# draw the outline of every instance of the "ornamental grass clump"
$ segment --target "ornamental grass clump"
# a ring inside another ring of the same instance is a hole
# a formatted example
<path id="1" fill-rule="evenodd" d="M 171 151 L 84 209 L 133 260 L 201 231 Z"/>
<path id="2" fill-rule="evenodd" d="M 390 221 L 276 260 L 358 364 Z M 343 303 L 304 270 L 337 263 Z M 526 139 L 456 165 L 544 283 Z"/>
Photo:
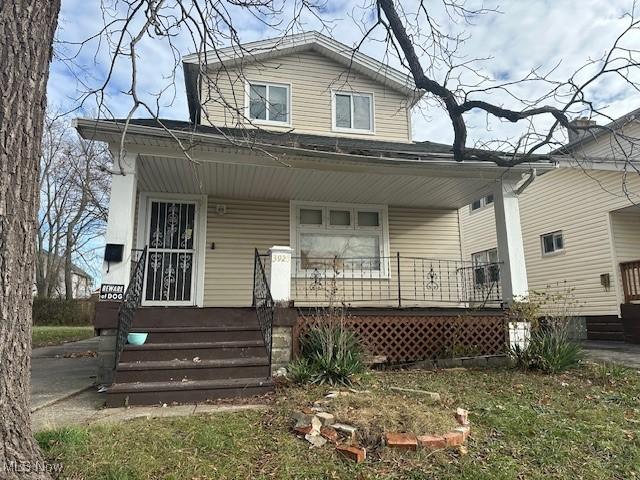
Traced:
<path id="1" fill-rule="evenodd" d="M 308 319 L 310 326 L 308 332 L 301 340 L 301 357 L 290 363 L 288 370 L 290 379 L 298 383 L 327 384 L 334 386 L 352 386 L 355 376 L 364 371 L 363 351 L 360 345 L 357 335 L 346 327 L 346 316 L 344 308 L 332 308 L 325 310 L 319 311 L 312 317 Z"/>
<path id="2" fill-rule="evenodd" d="M 571 322 L 575 315 L 577 305 L 573 289 L 565 285 L 556 287 L 555 292 L 550 288 L 545 292 L 532 292 L 526 300 L 518 303 L 512 308 L 512 313 L 518 321 L 528 322 L 532 331 L 527 346 L 514 346 L 511 350 L 511 356 L 517 368 L 543 371 L 547 373 L 558 373 L 577 366 L 583 358 L 583 351 L 579 343 L 571 338 Z"/>

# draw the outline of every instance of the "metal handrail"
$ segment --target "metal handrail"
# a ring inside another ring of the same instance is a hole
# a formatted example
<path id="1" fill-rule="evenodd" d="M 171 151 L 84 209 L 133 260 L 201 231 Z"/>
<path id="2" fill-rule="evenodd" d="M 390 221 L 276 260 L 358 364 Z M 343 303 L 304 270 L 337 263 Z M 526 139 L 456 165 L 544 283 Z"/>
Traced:
<path id="1" fill-rule="evenodd" d="M 469 304 L 502 304 L 502 296 L 500 281 L 501 262 L 482 263 L 458 259 L 442 259 L 403 255 L 398 252 L 388 256 L 364 257 L 292 257 L 292 300 L 302 302 L 322 302 L 330 298 L 345 303 L 362 302 L 396 304 L 399 308 L 408 305 L 428 305 L 434 303 Z"/>
<path id="2" fill-rule="evenodd" d="M 253 302 L 262 334 L 266 351 L 268 356 L 270 374 L 271 374 L 272 356 L 272 337 L 273 321 L 275 309 L 275 303 L 272 297 L 262 261 L 259 252 L 255 248 L 254 268 Z"/>
<path id="3" fill-rule="evenodd" d="M 118 322 L 114 365 L 114 369 L 118 365 L 120 357 L 127 339 L 137 309 L 141 304 L 144 282 L 147 252 L 146 245 L 135 263 L 131 262 L 133 266 L 129 284 L 126 290 L 118 312 Z"/>

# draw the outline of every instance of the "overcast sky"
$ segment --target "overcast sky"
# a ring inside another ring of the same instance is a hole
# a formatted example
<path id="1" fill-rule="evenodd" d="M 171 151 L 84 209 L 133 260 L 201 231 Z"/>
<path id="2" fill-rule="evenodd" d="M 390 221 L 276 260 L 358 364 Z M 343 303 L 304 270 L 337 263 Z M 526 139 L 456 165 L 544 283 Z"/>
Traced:
<path id="1" fill-rule="evenodd" d="M 473 66 L 497 81 L 508 81 L 520 78 L 533 69 L 544 72 L 556 67 L 551 77 L 562 82 L 590 59 L 600 58 L 630 20 L 621 17 L 632 8 L 630 0 L 533 0 L 529 1 L 511 0 L 498 4 L 484 2 L 487 7 L 497 6 L 500 12 L 475 17 L 471 25 L 454 24 L 440 13 L 443 28 L 452 33 L 460 33 L 464 30 L 469 37 L 460 52 L 463 60 L 491 57 L 483 62 L 474 62 Z M 74 50 L 71 46 L 58 43 L 49 81 L 49 104 L 63 109 L 74 106 L 83 87 L 80 82 L 94 86 L 104 81 L 109 63 L 109 50 L 103 42 L 101 47 L 94 41 L 71 62 L 60 60 Z M 184 32 L 177 32 L 174 42 L 179 51 L 173 53 L 165 40 L 145 39 L 139 60 L 140 82 L 138 91 L 154 93 L 166 88 L 174 68 L 174 59 L 193 50 Z M 98 1 L 62 0 L 62 9 L 57 36 L 59 40 L 77 42 L 96 35 L 104 24 Z M 362 37 L 358 25 L 373 19 L 373 10 L 363 7 L 363 1 L 329 1 L 320 13 L 324 20 L 332 22 L 331 36 L 351 46 Z M 606 107 L 610 116 L 616 117 L 640 106 L 640 96 L 619 79 L 610 77 L 588 92 L 598 107 Z M 451 142 L 452 136 L 446 113 L 434 106 L 413 114 L 414 139 Z M 115 117 L 124 115 L 131 106 L 132 99 L 121 91 L 128 89 L 131 73 L 130 63 L 124 58 L 116 66 L 107 90 L 106 103 Z M 520 127 L 493 120 L 480 113 L 472 113 L 467 117 L 472 140 L 517 137 Z M 166 91 L 161 102 L 161 116 L 185 120 L 188 116 L 181 68 L 177 68 L 177 88 Z M 276 36 L 279 32 L 268 28 L 245 11 L 233 9 L 234 24 L 244 42 Z M 549 88 L 535 83 L 518 86 L 515 92 L 521 98 L 535 99 Z M 397 59 L 383 57 L 384 50 L 380 43 L 372 41 L 365 44 L 362 51 L 372 56 L 398 66 Z M 504 94 L 496 94 L 488 99 L 516 109 L 522 106 Z M 300 28 L 307 30 L 320 29 L 322 25 L 317 19 L 307 16 Z M 639 47 L 640 41 L 637 35 L 627 41 Z M 443 71 L 436 71 L 436 79 L 442 80 Z M 412 2 L 403 2 L 409 12 Z M 91 104 L 86 104 L 87 111 L 91 111 Z"/>

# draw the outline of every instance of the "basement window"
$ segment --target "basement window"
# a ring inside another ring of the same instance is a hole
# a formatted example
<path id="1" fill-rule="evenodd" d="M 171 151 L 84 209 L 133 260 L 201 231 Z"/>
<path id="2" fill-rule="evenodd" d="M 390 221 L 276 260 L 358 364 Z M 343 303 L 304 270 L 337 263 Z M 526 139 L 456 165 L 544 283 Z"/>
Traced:
<path id="1" fill-rule="evenodd" d="M 556 231 L 551 233 L 545 234 L 541 236 L 541 243 L 542 251 L 543 255 L 548 255 L 561 252 L 564 250 L 564 244 L 563 235 L 562 231 Z"/>

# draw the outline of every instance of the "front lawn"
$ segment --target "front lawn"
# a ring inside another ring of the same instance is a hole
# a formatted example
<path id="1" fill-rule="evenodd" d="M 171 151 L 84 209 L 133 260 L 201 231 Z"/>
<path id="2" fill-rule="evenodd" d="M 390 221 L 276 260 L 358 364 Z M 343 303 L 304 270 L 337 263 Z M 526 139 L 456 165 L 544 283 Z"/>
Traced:
<path id="1" fill-rule="evenodd" d="M 90 338 L 94 336 L 94 330 L 92 326 L 32 326 L 32 347 L 35 348 L 45 346 L 57 345 L 69 342 Z"/>
<path id="2" fill-rule="evenodd" d="M 117 425 L 67 429 L 40 433 L 38 439 L 49 461 L 61 461 L 65 466 L 63 478 L 143 479 L 152 478 L 201 479 L 323 479 L 327 478 L 362 479 L 386 478 L 405 479 L 629 479 L 640 478 L 640 375 L 636 372 L 615 370 L 608 377 L 606 369 L 585 368 L 566 374 L 551 376 L 507 370 L 460 370 L 418 371 L 370 374 L 359 388 L 369 388 L 371 394 L 362 393 L 360 399 L 395 386 L 440 392 L 447 412 L 459 406 L 469 409 L 473 433 L 466 444 L 467 452 L 455 449 L 433 453 L 422 451 L 399 454 L 386 449 L 359 465 L 343 460 L 327 445 L 320 449 L 309 449 L 308 444 L 291 433 L 291 411 L 321 397 L 329 388 L 281 387 L 268 410 L 221 414 L 199 417 L 137 420 Z M 415 402 L 412 395 L 398 401 Z M 380 403 L 380 410 L 391 408 Z"/>

